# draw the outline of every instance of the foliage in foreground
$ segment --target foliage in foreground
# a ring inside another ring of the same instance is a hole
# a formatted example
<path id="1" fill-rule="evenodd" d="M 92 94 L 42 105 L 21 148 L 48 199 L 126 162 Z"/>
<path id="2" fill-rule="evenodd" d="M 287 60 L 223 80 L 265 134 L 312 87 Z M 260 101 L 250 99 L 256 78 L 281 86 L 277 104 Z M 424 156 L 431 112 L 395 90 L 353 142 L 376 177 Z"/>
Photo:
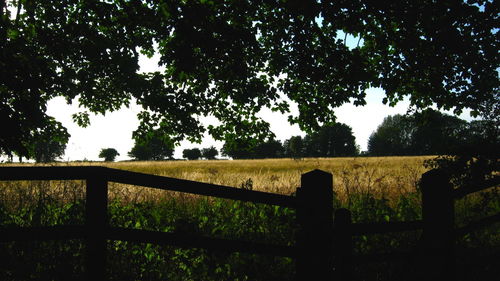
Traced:
<path id="1" fill-rule="evenodd" d="M 4 130 L 0 130 L 0 153 L 28 156 L 27 143 L 39 129 L 45 133 L 62 124 L 51 122 L 46 110 L 48 100 L 60 96 L 70 103 L 78 101 L 83 110 L 72 117 L 81 126 L 89 125 L 90 113 L 103 114 L 114 111 L 135 101 L 143 108 L 138 116 L 141 122 L 137 132 L 141 134 L 159 127 L 177 140 L 200 141 L 206 132 L 218 140 L 226 140 L 233 136 L 262 137 L 269 135 L 270 124 L 261 118 L 259 112 L 268 109 L 289 115 L 289 120 L 308 132 L 317 130 L 321 124 L 335 121 L 335 108 L 352 101 L 356 105 L 365 105 L 367 90 L 371 87 L 380 87 L 386 93 L 383 102 L 393 105 L 407 97 L 415 108 L 425 108 L 432 104 L 458 112 L 469 107 L 475 115 L 488 112 L 488 104 L 498 105 L 498 9 L 494 1 L 394 1 L 386 5 L 376 1 L 285 1 L 281 0 L 257 1 L 91 1 L 82 0 L 61 1 L 0 1 L 0 7 L 0 116 Z M 162 71 L 152 72 L 139 71 L 141 54 L 148 56 L 158 55 Z M 213 126 L 201 124 L 204 117 L 216 118 Z M 348 35 L 358 39 L 357 46 L 345 43 Z M 298 114 L 292 114 L 291 105 L 297 103 Z"/>
<path id="2" fill-rule="evenodd" d="M 184 198 L 172 196 L 155 202 L 113 200 L 109 205 L 110 222 L 112 226 L 169 232 L 189 233 L 222 238 L 244 240 L 293 246 L 296 229 L 294 211 L 290 209 L 236 201 L 208 198 Z M 174 247 L 116 241 L 110 241 L 108 245 L 108 273 L 111 280 L 294 280 L 294 263 L 292 259 L 241 253 L 231 253 L 198 249 L 183 249 Z M 72 241 L 16 242 L 0 244 L 0 259 L 8 262 L 0 264 L 0 280 L 83 280 L 83 260 L 84 246 L 83 241 Z M 0 227 L 13 226 L 68 225 L 83 224 L 84 202 L 78 194 L 71 200 L 62 202 L 40 192 L 32 196 L 39 199 L 19 204 L 9 201 L 3 195 L 0 207 Z M 403 195 L 394 201 L 368 193 L 352 193 L 348 201 L 335 198 L 335 207 L 347 207 L 352 211 L 354 222 L 408 221 L 420 219 L 420 201 L 418 192 Z M 398 234 L 359 236 L 355 238 L 355 254 L 385 253 L 392 251 L 418 251 L 419 231 Z M 414 261 L 401 260 L 396 262 L 381 262 L 374 264 L 362 264 L 355 268 L 355 280 L 408 280 L 418 269 Z M 498 252 L 500 241 L 498 225 L 466 236 L 458 240 L 460 261 L 468 266 L 475 256 Z M 496 189 L 457 203 L 457 223 L 461 225 L 472 219 L 476 219 L 500 211 L 500 193 Z M 486 280 L 487 274 L 494 273 L 495 267 L 478 265 L 476 276 L 463 275 L 465 280 Z M 242 183 L 242 188 L 252 188 L 251 180 Z"/>

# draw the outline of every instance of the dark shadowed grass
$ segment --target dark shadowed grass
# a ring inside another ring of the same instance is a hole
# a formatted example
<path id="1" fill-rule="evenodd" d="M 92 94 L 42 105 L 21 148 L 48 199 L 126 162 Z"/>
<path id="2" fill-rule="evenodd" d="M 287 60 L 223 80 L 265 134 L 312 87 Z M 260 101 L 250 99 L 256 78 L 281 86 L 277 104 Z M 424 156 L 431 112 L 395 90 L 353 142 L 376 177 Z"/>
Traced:
<path id="1" fill-rule="evenodd" d="M 149 192 L 145 189 L 135 188 L 132 193 L 129 186 L 110 184 L 109 218 L 112 226 L 168 232 L 187 233 L 220 238 L 241 240 L 283 245 L 294 245 L 296 232 L 295 211 L 291 209 L 169 192 Z M 185 249 L 177 247 L 119 241 L 108 241 L 108 275 L 110 280 L 294 280 L 294 263 L 292 259 L 260 255 L 198 249 Z M 409 221 L 421 219 L 421 198 L 415 179 L 418 173 L 410 167 L 414 174 L 398 174 L 398 178 L 384 177 L 376 167 L 353 163 L 349 168 L 339 172 L 334 206 L 347 208 L 352 211 L 353 223 Z M 37 181 L 33 182 L 0 182 L 0 227 L 25 227 L 59 225 L 80 225 L 84 223 L 85 193 L 82 181 Z M 62 241 L 35 241 L 0 243 L 0 260 L 7 261 L 0 264 L 0 280 L 83 280 L 83 263 L 84 243 L 80 240 Z M 390 261 L 357 262 L 353 272 L 354 280 L 411 280 L 420 270 L 418 257 L 421 230 L 380 235 L 362 235 L 354 237 L 355 257 L 382 253 L 401 252 L 413 253 L 410 258 L 401 258 Z M 457 245 L 459 280 L 492 280 L 489 276 L 498 276 L 500 265 L 490 257 L 500 252 L 500 228 L 497 224 L 457 238 Z M 481 218 L 498 213 L 500 209 L 500 196 L 498 188 L 468 196 L 456 202 L 456 223 L 458 227 Z M 253 189 L 254 181 L 245 176 L 240 178 L 239 188 Z M 398 189 L 397 182 L 406 184 L 406 188 Z"/>

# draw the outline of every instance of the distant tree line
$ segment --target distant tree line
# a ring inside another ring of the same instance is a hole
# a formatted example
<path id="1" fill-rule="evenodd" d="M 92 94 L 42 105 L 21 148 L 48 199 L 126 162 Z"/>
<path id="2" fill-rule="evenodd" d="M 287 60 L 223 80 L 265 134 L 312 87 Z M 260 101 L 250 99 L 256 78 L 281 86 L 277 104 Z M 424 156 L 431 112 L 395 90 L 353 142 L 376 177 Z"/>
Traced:
<path id="1" fill-rule="evenodd" d="M 197 160 L 203 157 L 205 159 L 210 160 L 214 160 L 219 153 L 217 149 L 213 146 L 210 147 L 201 149 L 201 151 L 199 148 L 185 149 L 183 151 L 183 158 L 185 158 L 189 160 Z"/>
<path id="2" fill-rule="evenodd" d="M 498 126 L 491 121 L 474 121 L 468 122 L 459 118 L 431 109 L 426 110 L 409 115 L 395 115 L 386 117 L 376 130 L 370 136 L 368 142 L 368 151 L 369 155 L 381 156 L 402 155 L 441 155 L 452 154 L 461 149 L 465 149 L 479 146 L 486 141 L 498 144 L 498 135 L 491 135 L 492 128 L 498 130 Z"/>
<path id="3" fill-rule="evenodd" d="M 497 124 L 493 121 L 479 120 L 469 122 L 433 109 L 427 109 L 413 114 L 387 116 L 369 138 L 367 155 L 376 156 L 421 155 L 449 155 L 468 148 L 497 146 L 500 144 Z M 294 136 L 282 142 L 274 138 L 262 140 L 251 138 L 237 137 L 227 138 L 221 150 L 219 154 L 235 159 L 292 158 L 315 157 L 332 157 L 355 156 L 361 154 L 350 126 L 342 123 L 323 125 L 318 131 L 301 136 Z M 128 156 L 136 160 L 144 161 L 173 159 L 175 147 L 174 141 L 161 131 L 149 131 L 142 135 L 134 136 L 135 142 Z M 43 133 L 33 135 L 28 150 L 29 159 L 33 159 L 37 162 L 50 162 L 63 155 L 69 135 L 62 127 L 54 126 L 55 130 L 49 131 L 50 135 Z M 205 148 L 183 149 L 182 157 L 189 160 L 206 159 L 216 159 L 219 153 L 215 146 Z M 114 161 L 119 154 L 114 148 L 103 148 L 98 155 L 106 161 Z"/>
<path id="4" fill-rule="evenodd" d="M 342 123 L 336 123 L 323 126 L 316 132 L 308 134 L 304 137 L 300 136 L 294 136 L 282 142 L 273 138 L 268 139 L 260 142 L 253 139 L 238 138 L 227 140 L 222 148 L 222 155 L 238 159 L 280 158 L 287 157 L 295 158 L 310 157 L 330 157 L 353 156 L 359 154 L 359 149 L 356 145 L 354 136 L 351 127 Z"/>

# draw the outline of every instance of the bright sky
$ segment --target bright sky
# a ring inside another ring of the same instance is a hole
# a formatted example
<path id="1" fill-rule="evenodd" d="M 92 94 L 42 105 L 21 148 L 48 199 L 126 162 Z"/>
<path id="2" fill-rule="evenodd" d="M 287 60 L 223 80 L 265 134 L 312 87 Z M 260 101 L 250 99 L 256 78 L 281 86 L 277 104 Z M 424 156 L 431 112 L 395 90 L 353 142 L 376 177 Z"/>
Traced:
<path id="1" fill-rule="evenodd" d="M 85 160 L 103 160 L 98 158 L 99 151 L 103 148 L 115 148 L 120 154 L 116 160 L 126 160 L 130 159 L 127 155 L 133 146 L 132 133 L 140 124 L 136 116 L 142 108 L 133 102 L 129 107 L 104 115 L 91 115 L 91 125 L 86 128 L 81 128 L 72 121 L 71 115 L 82 110 L 75 101 L 72 105 L 67 105 L 64 98 L 58 97 L 49 102 L 47 114 L 54 117 L 66 127 L 71 136 L 62 160 L 66 161 Z M 407 113 L 409 101 L 402 101 L 394 107 L 390 107 L 381 103 L 385 93 L 380 89 L 368 89 L 366 99 L 367 105 L 358 108 L 352 104 L 346 104 L 334 110 L 338 121 L 351 126 L 357 143 L 362 150 L 367 150 L 367 144 L 369 136 L 381 123 L 386 116 Z M 297 125 L 292 126 L 288 123 L 286 115 L 272 112 L 268 110 L 263 110 L 260 116 L 271 124 L 271 129 L 278 139 L 282 141 L 296 135 L 304 135 Z M 201 144 L 194 144 L 184 141 L 175 149 L 174 158 L 182 158 L 182 151 L 187 148 L 204 148 L 212 145 L 220 149 L 224 143 L 215 141 L 207 134 Z M 158 70 L 157 63 L 159 57 L 148 58 L 142 57 L 139 62 L 142 71 L 146 72 Z M 471 119 L 468 113 L 464 113 L 460 117 L 467 120 Z M 294 115 L 298 112 L 296 106 L 292 105 L 291 110 Z"/>
<path id="2" fill-rule="evenodd" d="M 117 157 L 117 161 L 130 159 L 127 155 L 133 146 L 132 133 L 140 124 L 136 116 L 142 108 L 133 102 L 129 108 L 123 108 L 119 110 L 105 115 L 91 115 L 91 125 L 86 128 L 79 127 L 72 121 L 71 114 L 82 111 L 76 102 L 68 106 L 63 98 L 59 97 L 49 101 L 47 114 L 53 116 L 65 126 L 71 135 L 63 160 L 67 161 L 82 160 L 99 160 L 98 155 L 102 148 L 115 148 L 121 155 Z M 380 89 L 369 89 L 366 96 L 367 105 L 358 108 L 351 104 L 346 104 L 334 110 L 338 121 L 351 126 L 357 143 L 362 150 L 367 150 L 367 144 L 369 136 L 381 123 L 386 116 L 407 113 L 409 101 L 402 101 L 394 107 L 390 107 L 381 103 L 385 93 Z M 260 116 L 271 124 L 271 129 L 278 139 L 282 141 L 296 135 L 305 135 L 297 125 L 291 126 L 287 120 L 287 116 L 267 110 L 263 110 Z M 223 142 L 216 142 L 207 134 L 201 144 L 193 144 L 186 141 L 182 142 L 180 146 L 175 149 L 174 158 L 182 158 L 182 151 L 187 148 L 203 148 L 213 145 L 219 149 L 223 146 Z M 158 55 L 150 59 L 142 55 L 139 61 L 140 71 L 147 72 L 160 70 L 157 65 L 159 59 Z M 348 35 L 347 40 L 347 46 L 356 46 L 358 39 Z M 292 105 L 291 110 L 295 116 L 298 111 L 296 106 Z M 461 118 L 470 120 L 469 114 L 462 114 Z M 339 38 L 344 39 L 343 35 L 339 34 Z"/>
<path id="3" fill-rule="evenodd" d="M 71 135 L 63 160 L 67 161 L 82 160 L 99 160 L 98 155 L 101 148 L 113 147 L 121 154 L 116 160 L 125 160 L 130 158 L 126 155 L 133 147 L 132 133 L 140 123 L 136 116 L 142 108 L 134 103 L 128 108 L 123 108 L 119 110 L 105 115 L 91 115 L 91 126 L 82 128 L 72 122 L 71 115 L 82 110 L 75 104 L 68 106 L 63 98 L 59 97 L 49 101 L 47 114 L 54 117 L 66 127 Z M 406 113 L 408 102 L 402 102 L 395 107 L 390 107 L 382 104 L 383 91 L 378 89 L 371 89 L 367 96 L 367 105 L 362 107 L 356 107 L 351 104 L 344 105 L 335 110 L 339 122 L 345 123 L 352 127 L 357 142 L 362 150 L 366 150 L 368 138 L 387 115 L 400 114 Z M 284 140 L 296 135 L 304 135 L 296 125 L 292 126 L 288 122 L 286 116 L 266 110 L 261 112 L 261 116 L 271 124 L 271 129 L 279 140 Z M 201 148 L 213 145 L 219 149 L 222 147 L 223 142 L 216 142 L 207 135 L 201 144 L 192 144 L 186 141 L 176 148 L 174 158 L 182 158 L 182 149 L 197 147 Z"/>

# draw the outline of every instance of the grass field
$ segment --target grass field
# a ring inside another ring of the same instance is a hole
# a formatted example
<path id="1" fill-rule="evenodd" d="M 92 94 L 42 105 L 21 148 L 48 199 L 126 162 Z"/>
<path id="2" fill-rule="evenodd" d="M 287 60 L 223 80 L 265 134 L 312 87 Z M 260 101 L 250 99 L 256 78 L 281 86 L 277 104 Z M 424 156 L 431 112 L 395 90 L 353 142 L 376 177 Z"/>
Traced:
<path id="1" fill-rule="evenodd" d="M 418 182 L 425 169 L 422 163 L 432 156 L 418 157 L 317 158 L 297 160 L 289 159 L 192 161 L 57 163 L 47 165 L 99 165 L 145 173 L 289 195 L 294 193 L 300 182 L 300 175 L 314 169 L 320 169 L 332 173 L 334 178 L 335 207 L 346 207 L 351 210 L 354 222 L 407 221 L 422 219 Z M 187 231 L 205 236 L 294 245 L 295 229 L 295 210 L 229 200 L 214 200 L 204 197 L 112 183 L 109 187 L 109 213 L 111 226 L 161 231 Z M 292 259 L 237 253 L 210 252 L 198 249 L 184 249 L 146 244 L 113 241 L 108 244 L 109 280 L 294 280 L 294 263 Z M 0 227 L 82 224 L 84 211 L 84 181 L 23 181 L 19 182 L 0 182 Z M 0 280 L 83 280 L 82 242 L 72 240 L 55 242 L 22 242 L 0 243 L 0 260 L 12 260 L 0 265 Z M 391 251 L 415 251 L 421 231 L 396 234 L 361 236 L 355 238 L 355 254 L 367 254 Z M 456 202 L 456 221 L 459 226 L 468 221 L 496 213 L 500 210 L 500 194 L 496 188 L 488 192 Z M 496 252 L 500 246 L 499 224 L 456 240 L 463 255 L 461 262 L 474 261 L 477 254 Z M 396 263 L 380 263 L 356 267 L 353 280 L 406 280 L 417 270 L 411 262 L 400 261 Z M 482 275 L 463 273 L 463 280 L 489 280 Z M 498 270 L 498 266 L 480 267 L 475 271 Z M 56 275 L 62 278 L 51 278 Z"/>
<path id="2" fill-rule="evenodd" d="M 423 165 L 424 160 L 430 159 L 432 156 L 420 156 L 416 157 L 376 157 L 322 158 L 308 158 L 300 160 L 288 159 L 236 160 L 165 161 L 109 162 L 93 162 L 59 163 L 48 165 L 98 165 L 144 173 L 216 184 L 235 187 L 247 186 L 257 190 L 288 195 L 294 193 L 296 188 L 300 186 L 300 178 L 302 174 L 312 170 L 318 169 L 332 173 L 334 178 L 334 191 L 342 202 L 348 200 L 350 194 L 359 193 L 371 194 L 377 197 L 383 197 L 392 201 L 402 194 L 416 191 L 418 181 L 422 173 L 426 170 Z M 111 184 L 110 189 L 111 197 L 118 196 L 124 199 L 134 201 L 139 199 L 146 200 L 154 200 L 162 197 L 160 192 L 142 188 L 117 184 Z M 66 185 L 55 189 L 70 194 Z M 64 185 L 69 183 L 58 182 L 51 185 Z"/>

